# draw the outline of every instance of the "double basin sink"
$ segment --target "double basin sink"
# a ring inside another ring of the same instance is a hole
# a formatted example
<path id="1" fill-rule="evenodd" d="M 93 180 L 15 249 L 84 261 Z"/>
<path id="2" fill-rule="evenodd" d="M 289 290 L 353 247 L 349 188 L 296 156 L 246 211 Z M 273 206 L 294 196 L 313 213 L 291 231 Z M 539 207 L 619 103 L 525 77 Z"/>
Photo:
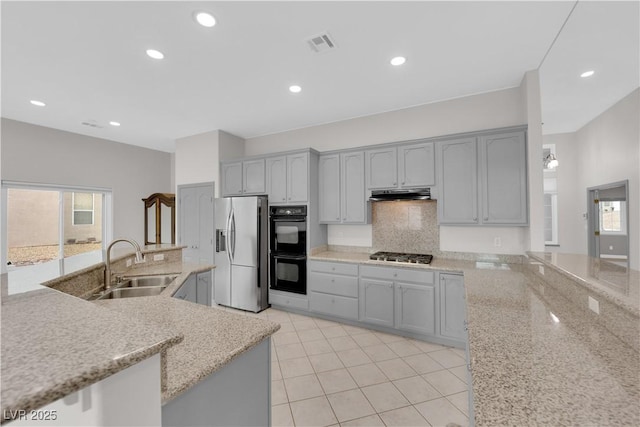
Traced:
<path id="1" fill-rule="evenodd" d="M 158 295 L 179 275 L 175 274 L 168 275 L 153 275 L 125 277 L 109 289 L 94 295 L 89 300 L 95 300 L 152 296 Z"/>

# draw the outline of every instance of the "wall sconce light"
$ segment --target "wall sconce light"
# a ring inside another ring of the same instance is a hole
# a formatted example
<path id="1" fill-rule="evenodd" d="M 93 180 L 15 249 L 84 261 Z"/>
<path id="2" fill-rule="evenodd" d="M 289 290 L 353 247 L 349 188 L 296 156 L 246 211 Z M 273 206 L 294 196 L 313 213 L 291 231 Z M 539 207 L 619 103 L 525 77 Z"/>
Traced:
<path id="1" fill-rule="evenodd" d="M 552 152 L 543 159 L 544 165 L 545 169 L 552 169 L 556 168 L 559 164 L 559 163 L 556 157 Z"/>

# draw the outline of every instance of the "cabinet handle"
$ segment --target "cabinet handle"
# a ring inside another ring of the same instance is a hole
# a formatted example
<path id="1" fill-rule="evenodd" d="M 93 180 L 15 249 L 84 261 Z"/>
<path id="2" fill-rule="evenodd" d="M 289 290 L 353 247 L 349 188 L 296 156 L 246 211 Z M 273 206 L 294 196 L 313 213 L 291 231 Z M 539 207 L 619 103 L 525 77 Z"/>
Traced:
<path id="1" fill-rule="evenodd" d="M 474 216 L 473 221 L 477 221 L 477 219 L 479 218 L 475 217 Z"/>
<path id="2" fill-rule="evenodd" d="M 405 185 L 405 182 L 404 181 L 400 184 Z"/>
<path id="3" fill-rule="evenodd" d="M 487 221 L 488 219 L 488 217 L 484 217 L 484 220 Z"/>
<path id="4" fill-rule="evenodd" d="M 335 283 L 335 279 L 331 279 L 331 282 L 334 283 Z"/>
<path id="5" fill-rule="evenodd" d="M 391 185 L 396 186 L 397 184 L 397 182 L 393 182 L 393 184 Z"/>
<path id="6" fill-rule="evenodd" d="M 388 288 L 392 289 L 393 288 L 393 284 L 389 284 L 388 286 L 387 284 Z M 400 289 L 402 289 L 402 286 L 399 286 Z"/>
<path id="7" fill-rule="evenodd" d="M 343 221 L 346 221 L 348 219 L 345 217 L 344 216 Z"/>
<path id="8" fill-rule="evenodd" d="M 394 272 L 393 277 L 397 277 L 397 273 L 395 273 Z"/>
<path id="9" fill-rule="evenodd" d="M 282 200 L 283 201 L 287 200 L 283 197 Z"/>
<path id="10" fill-rule="evenodd" d="M 340 218 L 338 217 L 336 217 L 336 220 L 340 220 Z"/>
<path id="11" fill-rule="evenodd" d="M 332 267 L 332 271 L 335 271 L 335 267 Z"/>

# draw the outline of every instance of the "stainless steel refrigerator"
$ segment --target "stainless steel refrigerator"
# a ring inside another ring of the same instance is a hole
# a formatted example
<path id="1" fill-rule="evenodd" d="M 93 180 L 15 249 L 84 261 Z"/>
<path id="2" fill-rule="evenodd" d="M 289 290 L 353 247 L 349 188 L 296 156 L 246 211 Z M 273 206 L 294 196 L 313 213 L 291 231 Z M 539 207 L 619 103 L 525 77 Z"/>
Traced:
<path id="1" fill-rule="evenodd" d="M 215 200 L 216 246 L 215 260 L 214 299 L 217 304 L 258 313 L 268 307 L 268 209 L 267 196 L 252 196 L 250 197 L 228 197 Z"/>

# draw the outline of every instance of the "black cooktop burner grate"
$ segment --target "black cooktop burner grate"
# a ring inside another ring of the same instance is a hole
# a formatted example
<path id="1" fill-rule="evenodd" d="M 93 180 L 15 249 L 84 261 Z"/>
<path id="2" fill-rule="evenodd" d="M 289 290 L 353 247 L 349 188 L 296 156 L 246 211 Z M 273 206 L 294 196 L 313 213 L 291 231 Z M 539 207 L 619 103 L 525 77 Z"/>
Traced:
<path id="1" fill-rule="evenodd" d="M 395 262 L 401 262 L 421 264 L 430 264 L 433 258 L 433 256 L 429 254 L 414 254 L 393 252 L 389 252 L 381 251 L 370 255 L 369 259 L 373 260 Z"/>

